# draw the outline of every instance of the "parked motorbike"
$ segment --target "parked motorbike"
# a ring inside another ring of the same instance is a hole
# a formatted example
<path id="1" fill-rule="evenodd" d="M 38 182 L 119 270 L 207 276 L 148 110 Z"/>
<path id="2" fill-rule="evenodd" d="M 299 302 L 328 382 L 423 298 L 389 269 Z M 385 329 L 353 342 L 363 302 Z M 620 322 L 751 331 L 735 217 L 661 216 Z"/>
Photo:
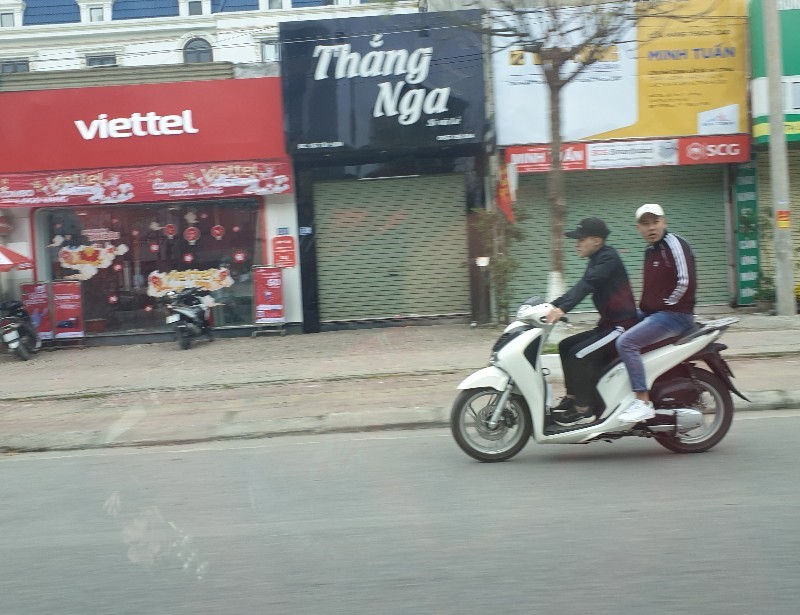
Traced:
<path id="1" fill-rule="evenodd" d="M 31 356 L 39 351 L 42 343 L 29 314 L 20 301 L 6 301 L 0 305 L 0 312 L 2 316 L 0 323 L 0 330 L 2 330 L 2 339 L 11 353 L 24 361 L 30 360 Z"/>
<path id="2" fill-rule="evenodd" d="M 695 453 L 707 451 L 720 442 L 730 428 L 734 410 L 731 392 L 748 401 L 731 383 L 732 371 L 719 353 L 728 347 L 716 342 L 725 329 L 740 319 L 731 317 L 700 323 L 683 336 L 670 338 L 643 350 L 642 355 L 656 417 L 633 425 L 622 421 L 617 417 L 635 398 L 625 366 L 619 359 L 610 364 L 599 379 L 596 390 L 602 406 L 597 409 L 599 418 L 593 423 L 567 427 L 556 424 L 550 414 L 552 399 L 551 387 L 547 380 L 549 370 L 543 367 L 541 353 L 555 325 L 546 323 L 546 316 L 554 306 L 534 296 L 520 307 L 516 321 L 508 325 L 493 347 L 489 366 L 469 375 L 458 387 L 460 391 L 451 411 L 451 431 L 459 447 L 470 456 L 484 462 L 506 461 L 521 451 L 531 435 L 537 443 L 582 444 L 599 441 L 612 441 L 629 436 L 651 438 L 669 450 L 678 453 Z M 702 361 L 708 369 L 697 366 Z"/>
<path id="3" fill-rule="evenodd" d="M 192 346 L 192 338 L 196 338 L 206 334 L 209 341 L 214 341 L 213 328 L 210 322 L 210 309 L 213 303 L 207 299 L 211 296 L 210 291 L 192 287 L 176 292 L 172 291 L 166 294 L 167 308 L 170 313 L 166 319 L 166 323 L 174 326 L 177 341 L 181 349 L 186 350 Z"/>

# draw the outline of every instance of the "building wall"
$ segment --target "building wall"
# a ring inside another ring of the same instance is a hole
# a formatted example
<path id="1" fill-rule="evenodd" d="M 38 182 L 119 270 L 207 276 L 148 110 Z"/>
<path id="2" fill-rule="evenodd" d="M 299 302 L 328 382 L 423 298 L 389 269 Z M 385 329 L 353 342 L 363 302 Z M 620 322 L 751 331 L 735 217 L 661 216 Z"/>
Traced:
<path id="1" fill-rule="evenodd" d="M 321 1 L 301 3 L 284 0 L 284 9 L 267 9 L 218 12 L 204 15 L 145 17 L 140 10 L 135 18 L 110 20 L 103 22 L 40 23 L 46 19 L 61 19 L 61 14 L 51 7 L 51 12 L 36 18 L 35 24 L 4 28 L 0 34 L 0 62 L 28 59 L 30 71 L 72 70 L 86 68 L 86 55 L 114 53 L 119 66 L 145 66 L 183 63 L 183 46 L 192 38 L 202 38 L 211 43 L 214 61 L 249 63 L 262 61 L 261 41 L 277 38 L 279 22 L 286 20 L 312 20 L 346 16 L 360 16 L 381 14 L 390 11 L 394 13 L 417 12 L 417 2 L 398 2 L 389 6 L 378 3 L 350 5 L 350 0 L 337 0 L 342 6 L 331 6 Z M 161 15 L 155 4 L 139 2 L 149 7 L 149 14 Z M 32 0 L 28 12 L 41 8 Z M 269 0 L 261 0 L 262 7 L 269 7 Z"/>

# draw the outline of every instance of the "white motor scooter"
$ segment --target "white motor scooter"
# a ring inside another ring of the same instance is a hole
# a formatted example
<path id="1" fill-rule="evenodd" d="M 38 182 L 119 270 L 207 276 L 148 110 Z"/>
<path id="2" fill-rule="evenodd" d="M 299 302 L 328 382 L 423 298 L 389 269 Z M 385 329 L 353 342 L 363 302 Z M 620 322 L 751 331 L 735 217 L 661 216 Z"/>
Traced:
<path id="1" fill-rule="evenodd" d="M 551 388 L 546 379 L 549 371 L 542 366 L 542 350 L 555 325 L 547 324 L 545 317 L 554 306 L 534 296 L 519 308 L 516 321 L 507 326 L 493 348 L 489 366 L 470 375 L 457 387 L 461 390 L 454 403 L 451 414 L 451 430 L 458 445 L 470 456 L 481 461 L 506 461 L 522 450 L 530 436 L 539 443 L 580 444 L 601 440 L 612 441 L 627 436 L 655 438 L 657 442 L 672 451 L 682 453 L 707 451 L 721 441 L 731 425 L 734 408 L 730 391 L 747 400 L 731 383 L 732 372 L 720 354 L 727 346 L 715 342 L 726 328 L 739 320 L 733 316 L 699 324 L 681 338 L 671 338 L 642 351 L 650 397 L 656 407 L 656 417 L 636 424 L 621 421 L 617 416 L 635 400 L 626 368 L 619 360 L 611 364 L 598 381 L 597 394 L 602 403 L 595 423 L 564 427 L 556 424 L 550 414 L 552 399 Z M 696 361 L 703 361 L 711 371 L 697 367 Z"/>

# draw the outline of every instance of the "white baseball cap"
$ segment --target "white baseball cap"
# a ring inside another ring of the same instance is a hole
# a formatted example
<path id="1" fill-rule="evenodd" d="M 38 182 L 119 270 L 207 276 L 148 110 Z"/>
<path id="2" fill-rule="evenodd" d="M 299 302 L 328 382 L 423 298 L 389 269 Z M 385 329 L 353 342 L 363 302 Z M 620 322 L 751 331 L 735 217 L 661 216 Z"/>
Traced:
<path id="1" fill-rule="evenodd" d="M 636 219 L 637 223 L 645 214 L 652 214 L 656 216 L 662 217 L 665 215 L 662 207 L 658 204 L 645 204 L 637 209 L 636 214 Z"/>

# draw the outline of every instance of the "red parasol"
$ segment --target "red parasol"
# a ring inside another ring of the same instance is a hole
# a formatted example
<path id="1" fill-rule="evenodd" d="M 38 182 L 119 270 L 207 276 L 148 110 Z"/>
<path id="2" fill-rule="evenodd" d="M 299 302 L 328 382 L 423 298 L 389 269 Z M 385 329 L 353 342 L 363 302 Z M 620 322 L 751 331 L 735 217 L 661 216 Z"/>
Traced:
<path id="1" fill-rule="evenodd" d="M 29 258 L 2 245 L 0 245 L 0 272 L 5 272 L 14 269 L 27 269 L 32 267 L 32 260 Z"/>

